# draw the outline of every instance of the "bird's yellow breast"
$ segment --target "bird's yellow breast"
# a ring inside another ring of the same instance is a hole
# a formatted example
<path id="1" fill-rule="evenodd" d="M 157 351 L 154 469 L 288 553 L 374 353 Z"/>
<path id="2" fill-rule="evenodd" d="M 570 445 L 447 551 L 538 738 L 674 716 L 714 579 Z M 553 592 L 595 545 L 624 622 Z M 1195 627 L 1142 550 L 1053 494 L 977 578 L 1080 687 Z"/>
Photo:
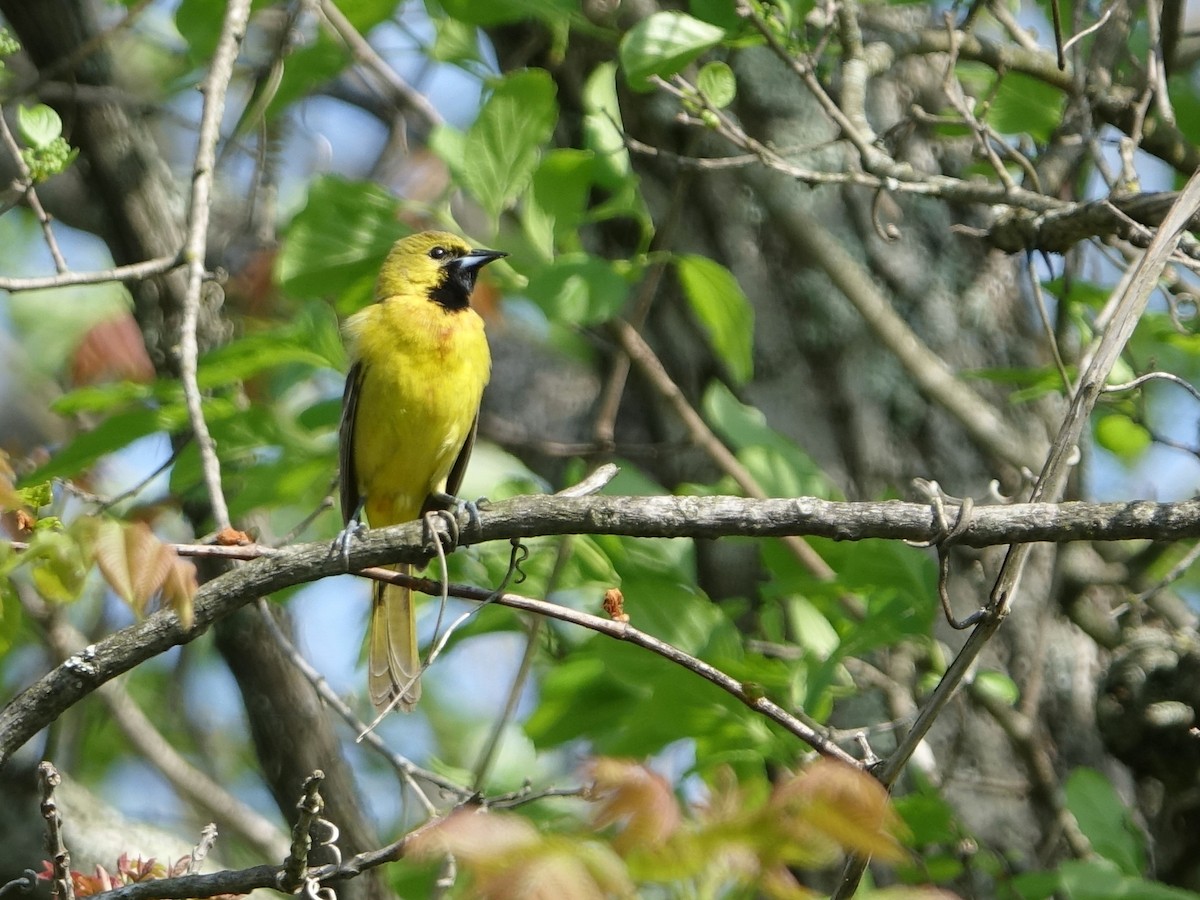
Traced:
<path id="1" fill-rule="evenodd" d="M 360 488 L 367 498 L 366 513 L 372 528 L 416 519 L 428 494 L 444 490 L 448 474 L 471 431 L 490 372 L 490 356 L 481 318 L 470 308 L 448 309 L 424 297 L 397 296 L 384 299 L 351 316 L 345 327 L 352 358 L 363 363 L 354 431 L 354 462 Z"/>

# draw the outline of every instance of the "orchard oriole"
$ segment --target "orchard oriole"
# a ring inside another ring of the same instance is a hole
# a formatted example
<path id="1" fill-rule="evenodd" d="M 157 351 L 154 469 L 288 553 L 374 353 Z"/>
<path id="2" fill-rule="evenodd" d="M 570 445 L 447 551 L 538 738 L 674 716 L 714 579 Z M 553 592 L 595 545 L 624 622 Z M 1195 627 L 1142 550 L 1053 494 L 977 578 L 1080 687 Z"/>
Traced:
<path id="1" fill-rule="evenodd" d="M 469 304 L 479 268 L 508 254 L 472 248 L 456 235 L 431 230 L 397 240 L 382 266 L 375 293 L 376 302 L 349 318 L 344 327 L 351 363 L 346 381 L 340 430 L 340 500 L 346 528 L 340 540 L 345 541 L 364 510 L 371 528 L 412 521 L 442 503 L 459 488 L 474 441 L 482 393 L 490 374 L 490 355 L 482 320 Z M 368 639 L 369 693 L 376 708 L 412 710 L 420 695 L 420 663 L 410 589 L 375 583 Z M 408 565 L 396 565 L 396 571 L 408 571 Z"/>

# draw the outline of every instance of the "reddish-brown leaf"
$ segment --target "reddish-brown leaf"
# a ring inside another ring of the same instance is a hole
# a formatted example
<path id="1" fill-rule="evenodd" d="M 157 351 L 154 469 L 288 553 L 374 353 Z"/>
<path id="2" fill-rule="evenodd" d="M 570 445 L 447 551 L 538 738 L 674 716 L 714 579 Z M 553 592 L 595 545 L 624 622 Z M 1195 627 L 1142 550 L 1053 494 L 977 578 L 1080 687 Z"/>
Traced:
<path id="1" fill-rule="evenodd" d="M 616 823 L 621 827 L 613 842 L 614 848 L 623 855 L 632 850 L 658 847 L 665 843 L 680 825 L 682 815 L 670 785 L 661 775 L 633 761 L 602 757 L 594 760 L 588 767 L 588 774 L 593 783 L 593 795 L 599 802 L 592 820 L 599 829 Z"/>

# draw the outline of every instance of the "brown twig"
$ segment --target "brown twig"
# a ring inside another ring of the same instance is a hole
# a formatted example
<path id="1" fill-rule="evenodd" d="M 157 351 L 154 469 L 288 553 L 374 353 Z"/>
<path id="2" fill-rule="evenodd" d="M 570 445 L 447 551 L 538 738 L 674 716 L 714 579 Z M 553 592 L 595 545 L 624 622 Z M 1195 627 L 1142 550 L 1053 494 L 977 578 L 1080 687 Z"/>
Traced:
<path id="1" fill-rule="evenodd" d="M 824 735 L 765 697 L 752 685 L 746 685 L 708 663 L 630 625 L 536 599 L 510 593 L 496 594 L 485 589 L 461 585 L 450 585 L 447 589 L 451 596 L 478 602 L 492 602 L 512 608 L 535 613 L 589 629 L 643 648 L 689 671 L 716 686 L 806 743 L 821 754 L 859 768 L 861 764 Z M 381 581 L 403 585 L 437 597 L 445 587 L 438 581 L 402 574 L 389 569 L 369 568 L 357 573 Z"/>
<path id="2" fill-rule="evenodd" d="M 12 293 L 68 286 L 98 284 L 112 282 L 136 281 L 164 273 L 181 264 L 180 254 L 165 256 L 138 263 L 101 270 L 86 272 L 60 271 L 57 275 L 17 278 L 0 276 L 0 289 Z"/>
<path id="3" fill-rule="evenodd" d="M 205 263 L 216 154 L 226 96 L 240 44 L 244 37 L 250 10 L 250 0 L 229 0 L 212 63 L 203 87 L 204 101 L 194 166 L 184 256 L 188 276 L 181 328 L 179 353 L 180 373 L 189 420 L 201 457 L 203 475 L 216 529 L 221 530 L 230 526 L 228 508 L 221 483 L 220 462 L 203 413 L 202 400 L 197 378 L 198 354 L 197 331 L 205 273 Z"/>
<path id="4" fill-rule="evenodd" d="M 730 476 L 746 494 L 755 499 L 766 499 L 766 493 L 751 474 L 708 426 L 692 406 L 651 348 L 632 326 L 620 319 L 614 319 L 610 325 L 619 345 L 675 412 L 695 442 L 723 472 Z M 784 543 L 798 560 L 814 577 L 828 581 L 834 578 L 835 574 L 825 561 L 803 540 L 794 536 L 783 537 Z"/>
<path id="5" fill-rule="evenodd" d="M 42 205 L 35 189 L 33 175 L 23 156 L 14 136 L 0 107 L 0 139 L 8 150 L 20 175 L 20 187 L 30 208 L 34 213 L 41 227 L 44 238 L 58 273 L 64 273 L 69 268 L 59 247 L 51 225 L 51 218 Z"/>
<path id="6" fill-rule="evenodd" d="M 54 791 L 61 782 L 61 776 L 52 763 L 43 760 L 38 767 L 38 774 L 41 791 L 41 813 L 46 825 L 45 846 L 52 859 L 53 878 L 52 887 L 52 896 L 58 900 L 74 900 L 74 888 L 70 870 L 70 855 L 62 835 L 62 818 L 54 798 Z"/>

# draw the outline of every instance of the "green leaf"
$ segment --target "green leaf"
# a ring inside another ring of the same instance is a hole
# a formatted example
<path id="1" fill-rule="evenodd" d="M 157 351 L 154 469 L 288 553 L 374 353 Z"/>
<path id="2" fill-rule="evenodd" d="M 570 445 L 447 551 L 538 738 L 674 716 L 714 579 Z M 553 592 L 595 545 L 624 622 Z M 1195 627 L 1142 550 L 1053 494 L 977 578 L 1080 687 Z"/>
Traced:
<path id="1" fill-rule="evenodd" d="M 912 844 L 917 847 L 933 844 L 952 845 L 962 836 L 956 826 L 956 815 L 949 805 L 935 790 L 923 789 L 915 793 L 895 798 L 894 807 L 903 820 L 912 836 Z"/>
<path id="2" fill-rule="evenodd" d="M 29 107 L 20 104 L 17 113 L 18 128 L 25 142 L 35 148 L 46 148 L 62 135 L 62 120 L 56 111 L 42 103 Z"/>
<path id="3" fill-rule="evenodd" d="M 139 438 L 160 431 L 171 431 L 180 426 L 186 417 L 181 407 L 167 408 L 140 408 L 110 416 L 91 430 L 79 434 L 45 464 L 26 478 L 25 482 L 35 482 L 53 478 L 75 476 L 104 456 L 123 448 Z"/>
<path id="4" fill-rule="evenodd" d="M 460 185 L 471 193 L 494 219 L 527 189 L 536 167 L 541 149 L 551 137 L 558 117 L 555 86 L 550 74 L 538 68 L 511 74 L 498 84 L 474 123 L 467 131 L 463 147 L 463 164 L 457 173 Z"/>
<path id="5" fill-rule="evenodd" d="M 1076 900 L 1196 900 L 1197 893 L 1149 881 L 1143 878 L 1122 876 L 1109 861 L 1102 860 L 1068 860 L 1059 867 L 1059 891 L 1054 895 Z"/>
<path id="6" fill-rule="evenodd" d="M 189 60 L 195 65 L 211 60 L 219 38 L 222 19 L 219 9 L 208 0 L 181 0 L 175 12 L 175 27 L 178 33 L 186 42 Z"/>
<path id="7" fill-rule="evenodd" d="M 695 17 L 729 31 L 733 31 L 741 26 L 743 21 L 738 14 L 736 5 L 728 0 L 690 0 L 689 9 Z"/>
<path id="8" fill-rule="evenodd" d="M 1107 779 L 1095 770 L 1081 767 L 1074 770 L 1068 778 L 1065 787 L 1067 805 L 1097 854 L 1110 861 L 1125 875 L 1136 876 L 1144 871 L 1146 860 L 1141 833 L 1133 823 L 1128 810 Z"/>
<path id="9" fill-rule="evenodd" d="M 430 52 L 431 58 L 439 61 L 458 64 L 466 62 L 474 62 L 480 59 L 478 30 L 474 25 L 452 17 L 439 17 L 434 19 L 434 23 L 436 38 Z"/>
<path id="10" fill-rule="evenodd" d="M 806 597 L 792 597 L 787 604 L 788 621 L 790 632 L 795 635 L 798 643 L 822 659 L 831 656 L 840 644 L 839 636 L 827 617 L 820 612 Z"/>
<path id="11" fill-rule="evenodd" d="M 321 30 L 311 44 L 297 48 L 288 55 L 280 77 L 266 108 L 266 118 L 272 119 L 293 104 L 306 98 L 319 87 L 329 82 L 349 64 L 349 54 L 344 44 L 332 38 Z M 239 121 L 239 133 L 252 123 Z M 349 13 L 350 5 L 346 5 L 343 10 Z"/>
<path id="12" fill-rule="evenodd" d="M 316 179 L 311 185 L 306 205 L 293 219 L 277 263 L 277 280 L 286 292 L 297 298 L 322 299 L 349 293 L 357 300 L 369 297 L 383 260 L 391 246 L 405 231 L 397 222 L 398 202 L 374 183 L 350 181 L 335 175 Z"/>
<path id="13" fill-rule="evenodd" d="M 583 90 L 583 104 L 586 111 L 584 122 L 584 146 L 591 151 L 610 177 L 604 184 L 610 189 L 626 180 L 632 173 L 630 158 L 622 133 L 623 126 L 616 82 L 616 64 L 610 61 L 599 64 L 589 76 Z"/>
<path id="14" fill-rule="evenodd" d="M 1055 897 L 1060 885 L 1060 876 L 1058 871 L 1052 872 L 1027 872 L 1019 874 L 1012 878 L 1011 883 L 1015 896 L 1023 900 L 1048 900 Z"/>
<path id="15" fill-rule="evenodd" d="M 1133 462 L 1148 448 L 1152 440 L 1148 430 L 1125 415 L 1114 413 L 1101 417 L 1095 427 L 1095 434 L 1098 444 L 1116 455 L 1127 463 Z"/>
<path id="16" fill-rule="evenodd" d="M 705 97 L 711 105 L 719 109 L 728 106 L 736 96 L 737 85 L 735 76 L 731 67 L 726 63 L 719 61 L 713 61 L 706 64 L 701 68 L 697 78 L 697 87 Z"/>
<path id="17" fill-rule="evenodd" d="M 759 409 L 741 403 L 722 382 L 714 380 L 705 392 L 701 406 L 705 419 L 735 451 L 739 459 L 749 469 L 768 496 L 781 497 L 814 496 L 830 499 L 836 496 L 824 475 L 809 456 L 794 442 L 770 427 Z"/>
<path id="18" fill-rule="evenodd" d="M 753 309 L 731 272 L 719 263 L 702 256 L 688 255 L 675 258 L 676 268 L 686 297 L 708 335 L 714 350 L 726 366 L 737 383 L 746 383 L 753 375 Z"/>
<path id="19" fill-rule="evenodd" d="M 441 9 L 452 18 L 478 26 L 490 26 L 530 19 L 537 19 L 551 25 L 561 24 L 579 10 L 579 0 L 490 0 L 483 2 L 476 0 L 438 0 Z M 432 3 L 427 3 L 431 19 L 436 21 L 442 16 Z"/>
<path id="20" fill-rule="evenodd" d="M 723 29 L 681 12 L 666 11 L 655 13 L 639 22 L 623 37 L 619 46 L 618 55 L 628 83 L 634 90 L 647 91 L 652 87 L 649 79 L 654 76 L 665 78 L 680 71 L 705 51 L 719 43 L 726 36 Z"/>
<path id="21" fill-rule="evenodd" d="M 430 133 L 429 142 L 430 149 L 454 172 L 461 172 L 465 166 L 465 133 L 448 124 L 442 123 L 434 127 Z"/>
<path id="22" fill-rule="evenodd" d="M 593 221 L 617 216 L 633 218 L 641 227 L 641 240 L 638 250 L 645 252 L 653 232 L 652 221 L 643 196 L 638 189 L 639 181 L 632 168 L 629 152 L 624 143 L 623 122 L 618 96 L 616 62 L 605 62 L 597 66 L 589 76 L 583 90 L 583 104 L 586 111 L 583 122 L 583 144 L 594 153 L 593 177 L 597 185 L 605 189 L 610 196 L 591 210 Z"/>
<path id="23" fill-rule="evenodd" d="M 146 400 L 153 396 L 166 396 L 167 391 L 182 396 L 177 382 L 163 382 L 153 387 L 142 383 L 125 381 L 79 387 L 55 399 L 51 404 L 51 409 L 60 415 L 70 416 L 82 413 L 100 413 L 119 408 L 127 408 L 133 403 Z"/>
<path id="24" fill-rule="evenodd" d="M 973 687 L 1007 706 L 1015 706 L 1020 696 L 1020 689 L 1011 678 L 1002 672 L 994 670 L 985 670 L 979 672 L 975 677 Z"/>
<path id="25" fill-rule="evenodd" d="M 985 120 L 1001 134 L 1029 134 L 1037 143 L 1047 142 L 1060 122 L 1066 97 L 1057 89 L 1031 76 L 1020 73 L 1004 73 Z"/>
<path id="26" fill-rule="evenodd" d="M 573 149 L 556 149 L 547 154 L 533 175 L 532 187 L 522 208 L 522 218 L 526 233 L 532 242 L 547 260 L 553 257 L 556 246 L 567 245 L 574 250 L 579 250 L 578 226 L 584 221 L 589 192 L 595 167 L 593 154 L 589 151 Z"/>
<path id="27" fill-rule="evenodd" d="M 339 8 L 358 32 L 365 33 L 380 23 L 390 20 L 395 13 L 397 5 L 396 0 L 355 0 L 351 3 L 339 4 Z"/>
<path id="28" fill-rule="evenodd" d="M 607 320 L 624 304 L 630 285 L 609 261 L 581 253 L 562 254 L 551 263 L 538 269 L 531 276 L 525 293 L 555 321 L 581 325 L 593 324 Z"/>
<path id="29" fill-rule="evenodd" d="M 269 370 L 290 364 L 297 364 L 309 367 L 342 369 L 345 356 L 339 337 L 336 320 L 331 311 L 321 303 L 312 310 L 281 326 L 247 335 L 207 353 L 200 361 L 198 376 L 200 387 L 207 389 L 239 382 Z"/>

